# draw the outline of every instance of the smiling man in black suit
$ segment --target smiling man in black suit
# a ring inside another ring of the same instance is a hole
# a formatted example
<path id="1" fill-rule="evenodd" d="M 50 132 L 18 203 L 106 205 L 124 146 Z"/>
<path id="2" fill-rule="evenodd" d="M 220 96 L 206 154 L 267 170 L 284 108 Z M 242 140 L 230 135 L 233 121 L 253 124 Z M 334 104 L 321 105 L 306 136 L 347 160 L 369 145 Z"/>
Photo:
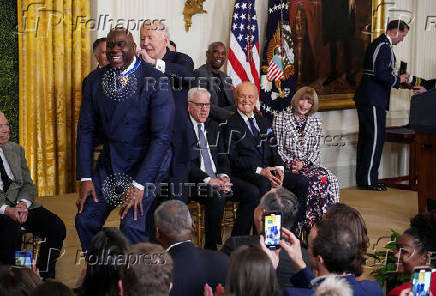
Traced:
<path id="1" fill-rule="evenodd" d="M 305 177 L 284 171 L 283 162 L 277 151 L 277 142 L 269 122 L 264 118 L 254 113 L 254 111 L 258 97 L 258 91 L 255 85 L 249 82 L 243 82 L 235 89 L 237 112 L 229 119 L 225 129 L 226 148 L 228 149 L 231 166 L 232 174 L 256 186 L 262 196 L 271 189 L 282 186 L 294 193 L 297 197 L 300 205 L 299 215 L 297 221 L 301 221 L 305 211 L 308 183 Z"/>

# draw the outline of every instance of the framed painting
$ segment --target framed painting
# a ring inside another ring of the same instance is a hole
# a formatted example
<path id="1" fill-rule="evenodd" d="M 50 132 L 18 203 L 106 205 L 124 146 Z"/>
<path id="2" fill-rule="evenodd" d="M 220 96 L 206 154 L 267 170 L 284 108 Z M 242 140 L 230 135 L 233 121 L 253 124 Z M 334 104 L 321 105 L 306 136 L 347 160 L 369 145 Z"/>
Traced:
<path id="1" fill-rule="evenodd" d="M 378 11 L 377 3 L 381 0 L 292 0 L 288 2 L 290 23 L 293 33 L 295 56 L 297 87 L 310 86 L 315 88 L 319 96 L 321 111 L 354 108 L 354 103 L 353 99 L 355 91 L 360 82 L 364 56 L 366 48 L 371 43 L 373 19 L 385 12 Z M 379 19 L 377 23 L 383 23 Z"/>

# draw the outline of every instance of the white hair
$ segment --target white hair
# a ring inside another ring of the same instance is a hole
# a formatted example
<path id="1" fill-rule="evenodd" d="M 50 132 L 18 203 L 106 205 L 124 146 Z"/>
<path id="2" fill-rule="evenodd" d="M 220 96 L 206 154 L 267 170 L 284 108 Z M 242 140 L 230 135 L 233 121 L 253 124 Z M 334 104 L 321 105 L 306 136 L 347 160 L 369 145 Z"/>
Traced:
<path id="1" fill-rule="evenodd" d="M 188 92 L 188 101 L 192 101 L 195 95 L 198 94 L 205 94 L 210 101 L 211 94 L 207 89 L 203 88 L 190 88 Z"/>
<path id="2" fill-rule="evenodd" d="M 325 278 L 325 280 L 317 287 L 313 296 L 353 296 L 353 291 L 350 286 L 346 279 L 334 275 L 330 275 Z"/>

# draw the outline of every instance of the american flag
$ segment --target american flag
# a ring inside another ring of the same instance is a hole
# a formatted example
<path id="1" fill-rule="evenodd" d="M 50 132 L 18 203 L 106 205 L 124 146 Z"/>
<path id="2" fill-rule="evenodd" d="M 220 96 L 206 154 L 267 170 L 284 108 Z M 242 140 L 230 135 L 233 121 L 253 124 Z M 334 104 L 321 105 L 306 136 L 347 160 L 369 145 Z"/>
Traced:
<path id="1" fill-rule="evenodd" d="M 279 80 L 284 77 L 284 68 L 282 60 L 278 56 L 274 56 L 271 61 L 268 68 L 267 77 L 269 81 Z"/>
<path id="2" fill-rule="evenodd" d="M 249 81 L 253 83 L 260 89 L 259 76 L 260 66 L 259 45 L 258 28 L 255 10 L 255 0 L 236 0 L 233 13 L 230 37 L 230 44 L 228 61 L 227 66 L 227 74 L 232 78 L 233 86 L 235 87 L 243 81 Z"/>

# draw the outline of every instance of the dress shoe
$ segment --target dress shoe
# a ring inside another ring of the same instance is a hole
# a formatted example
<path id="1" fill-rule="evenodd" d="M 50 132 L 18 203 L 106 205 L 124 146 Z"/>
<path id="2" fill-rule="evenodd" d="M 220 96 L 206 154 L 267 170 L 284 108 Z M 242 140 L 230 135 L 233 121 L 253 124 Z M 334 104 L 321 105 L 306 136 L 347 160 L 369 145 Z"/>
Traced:
<path id="1" fill-rule="evenodd" d="M 359 184 L 358 189 L 362 190 L 379 191 L 384 191 L 386 190 L 386 186 L 384 189 L 381 187 L 377 185 L 360 185 Z"/>
<path id="2" fill-rule="evenodd" d="M 378 183 L 375 185 L 379 187 L 383 190 L 381 191 L 386 191 L 387 189 L 386 185 L 382 183 Z"/>

